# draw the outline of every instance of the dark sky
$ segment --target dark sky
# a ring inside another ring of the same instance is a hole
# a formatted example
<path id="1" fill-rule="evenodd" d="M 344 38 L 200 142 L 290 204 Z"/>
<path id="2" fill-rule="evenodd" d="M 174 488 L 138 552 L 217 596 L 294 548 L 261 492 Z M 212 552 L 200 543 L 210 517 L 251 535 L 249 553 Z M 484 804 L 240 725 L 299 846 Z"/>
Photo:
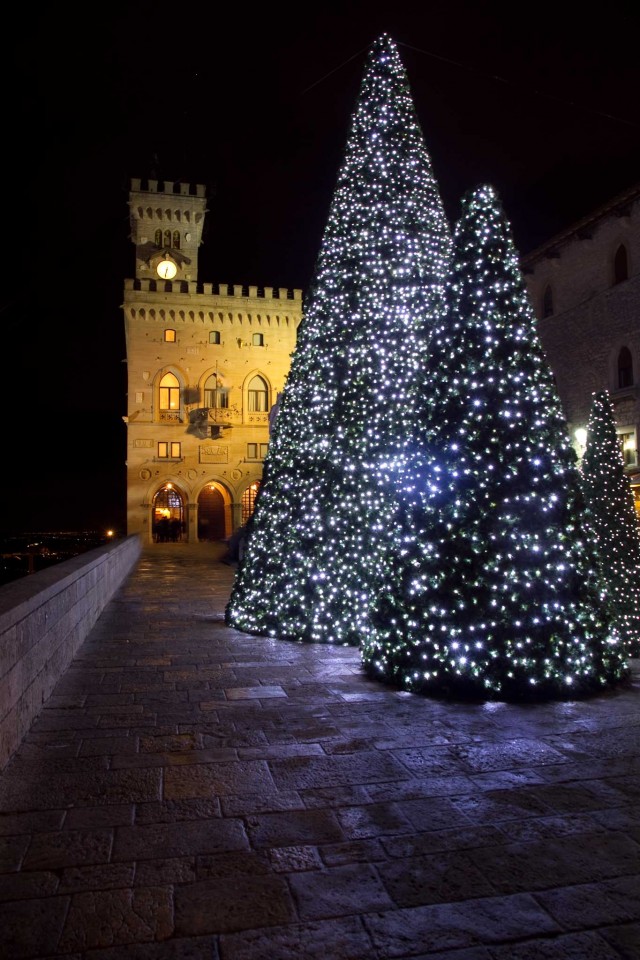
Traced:
<path id="1" fill-rule="evenodd" d="M 130 178 L 151 176 L 206 184 L 209 210 L 199 265 L 200 280 L 306 288 L 311 278 L 369 46 L 384 31 L 398 44 L 447 213 L 454 222 L 462 193 L 486 181 L 499 190 L 522 254 L 640 179 L 640 66 L 637 48 L 640 20 L 636 4 L 539 4 L 347 2 L 318 5 L 229 5 L 234 12 L 220 13 L 220 4 L 130 2 L 101 7 L 29 9 L 11 33 L 5 31 L 3 137 L 4 226 L 7 264 L 1 306 L 9 385 L 1 488 L 4 508 L 0 530 L 81 530 L 125 525 L 125 407 L 126 374 L 122 302 L 123 281 L 134 274 L 134 257 L 129 235 L 127 198 Z"/>

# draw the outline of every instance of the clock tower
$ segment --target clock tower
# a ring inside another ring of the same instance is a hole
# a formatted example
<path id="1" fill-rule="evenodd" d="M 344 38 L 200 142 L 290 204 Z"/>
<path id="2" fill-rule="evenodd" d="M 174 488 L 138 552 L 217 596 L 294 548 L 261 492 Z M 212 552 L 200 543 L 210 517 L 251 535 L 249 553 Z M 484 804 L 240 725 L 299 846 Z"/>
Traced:
<path id="1" fill-rule="evenodd" d="M 194 195 L 190 184 L 171 184 L 172 192 L 158 190 L 159 181 L 148 181 L 148 189 L 142 190 L 140 180 L 133 180 L 129 200 L 131 237 L 136 249 L 136 280 L 150 279 L 198 281 L 198 249 L 201 243 L 204 220 L 207 211 L 204 186 L 198 184 Z"/>

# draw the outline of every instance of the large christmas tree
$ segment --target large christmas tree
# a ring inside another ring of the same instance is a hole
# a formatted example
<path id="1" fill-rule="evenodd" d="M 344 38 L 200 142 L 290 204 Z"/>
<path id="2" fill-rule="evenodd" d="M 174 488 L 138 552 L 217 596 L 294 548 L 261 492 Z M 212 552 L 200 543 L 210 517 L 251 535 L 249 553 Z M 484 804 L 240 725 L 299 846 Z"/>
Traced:
<path id="1" fill-rule="evenodd" d="M 261 489 L 250 524 L 246 552 L 238 569 L 226 613 L 227 623 L 243 631 L 299 641 L 357 645 L 366 629 L 371 598 L 377 593 L 392 529 L 393 498 L 381 495 L 386 468 L 398 478 L 412 455 L 412 438 L 429 331 L 442 312 L 445 280 L 451 252 L 450 232 L 403 66 L 392 38 L 383 34 L 369 52 L 315 272 L 269 448 Z"/>
<path id="2" fill-rule="evenodd" d="M 431 342 L 424 413 L 429 454 L 422 473 L 405 493 L 402 511 L 405 541 L 395 557 L 395 575 L 381 594 L 373 616 L 374 632 L 363 644 L 362 659 L 368 674 L 410 690 L 450 696 L 513 699 L 577 696 L 601 688 L 625 675 L 624 657 L 597 590 L 594 560 L 582 526 L 583 505 L 577 462 L 551 374 L 540 343 L 508 222 L 493 187 L 483 185 L 463 198 L 461 216 L 455 228 L 452 274 L 448 286 L 448 309 Z"/>
<path id="3" fill-rule="evenodd" d="M 640 527 L 616 429 L 614 412 L 607 390 L 594 394 L 588 426 L 587 442 L 581 468 L 586 507 L 586 522 L 597 544 L 598 566 L 613 616 L 622 638 L 632 656 L 640 657 Z"/>

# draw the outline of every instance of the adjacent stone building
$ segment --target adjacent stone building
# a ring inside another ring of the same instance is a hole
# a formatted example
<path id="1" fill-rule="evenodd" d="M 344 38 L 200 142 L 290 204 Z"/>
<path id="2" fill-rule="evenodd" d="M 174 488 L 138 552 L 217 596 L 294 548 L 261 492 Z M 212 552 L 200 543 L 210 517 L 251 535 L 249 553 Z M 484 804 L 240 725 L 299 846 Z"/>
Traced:
<path id="1" fill-rule="evenodd" d="M 640 433 L 640 184 L 618 196 L 523 258 L 522 264 L 539 325 L 541 340 L 554 376 L 578 454 L 582 453 L 593 395 L 596 391 L 607 390 L 613 403 L 621 447 L 639 513 L 640 509 L 640 468 L 637 441 Z"/>
<path id="2" fill-rule="evenodd" d="M 127 426 L 127 532 L 140 534 L 144 543 L 162 540 L 215 540 L 230 536 L 250 515 L 262 474 L 262 467 L 269 439 L 269 420 L 288 373 L 302 311 L 302 291 L 198 282 L 198 254 L 206 211 L 205 188 L 201 185 L 133 179 L 129 197 L 131 238 L 135 246 L 135 278 L 125 280 L 124 311 L 128 373 Z"/>

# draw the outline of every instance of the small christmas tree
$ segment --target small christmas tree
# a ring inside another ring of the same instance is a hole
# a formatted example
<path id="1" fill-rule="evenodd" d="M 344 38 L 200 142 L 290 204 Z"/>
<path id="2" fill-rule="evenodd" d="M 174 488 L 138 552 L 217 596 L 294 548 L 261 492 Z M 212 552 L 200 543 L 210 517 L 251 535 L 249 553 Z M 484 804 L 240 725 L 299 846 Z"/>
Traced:
<path id="1" fill-rule="evenodd" d="M 625 675 L 625 664 L 596 587 L 595 565 L 582 526 L 583 505 L 577 463 L 551 373 L 544 357 L 510 231 L 494 189 L 484 185 L 463 198 L 462 214 L 454 233 L 453 267 L 448 290 L 449 311 L 432 338 L 424 403 L 427 457 L 422 473 L 406 491 L 402 509 L 404 541 L 395 558 L 395 578 L 382 593 L 372 618 L 374 630 L 363 646 L 362 657 L 367 673 L 409 690 L 444 695 L 517 700 L 575 696 L 599 689 Z"/>
<path id="2" fill-rule="evenodd" d="M 412 438 L 430 327 L 441 314 L 452 239 L 401 60 L 390 36 L 382 35 L 370 49 L 352 124 L 295 350 L 274 428 L 243 561 L 239 566 L 226 613 L 227 624 L 247 632 L 300 641 L 357 645 L 367 628 L 369 605 L 378 588 L 389 538 L 393 535 L 393 498 L 383 496 L 382 485 L 389 464 L 398 476 L 412 453 Z"/>
<path id="3" fill-rule="evenodd" d="M 607 390 L 594 393 L 588 426 L 586 447 L 581 466 L 582 479 L 586 506 L 586 521 L 597 545 L 598 567 L 616 625 L 632 656 L 640 656 L 640 527 L 616 429 L 614 413 Z"/>

